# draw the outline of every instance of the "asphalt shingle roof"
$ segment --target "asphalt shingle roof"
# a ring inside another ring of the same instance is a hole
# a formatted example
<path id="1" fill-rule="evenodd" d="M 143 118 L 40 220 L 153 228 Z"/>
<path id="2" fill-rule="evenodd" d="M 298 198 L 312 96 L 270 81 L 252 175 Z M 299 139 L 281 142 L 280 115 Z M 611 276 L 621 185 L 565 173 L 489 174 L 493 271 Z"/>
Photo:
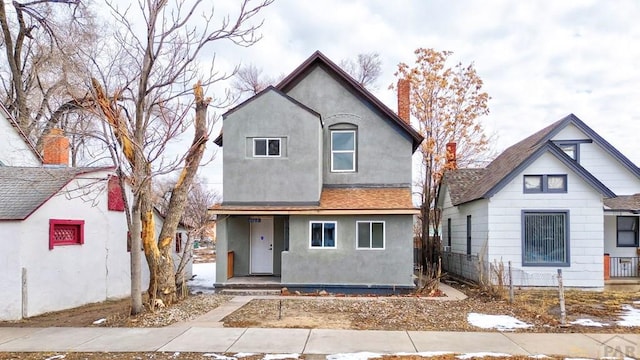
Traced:
<path id="1" fill-rule="evenodd" d="M 614 198 L 604 199 L 604 205 L 610 209 L 608 210 L 621 210 L 640 211 L 640 194 L 635 194 L 633 195 L 627 195 L 619 196 Z"/>
<path id="2" fill-rule="evenodd" d="M 44 203 L 78 175 L 104 169 L 105 168 L 64 168 L 42 167 L 10 167 L 0 166 L 0 220 L 24 220 L 39 207 Z"/>
<path id="3" fill-rule="evenodd" d="M 485 169 L 460 169 L 449 171 L 445 175 L 449 189 L 451 198 L 454 205 L 476 200 L 481 198 L 532 154 L 547 142 L 545 140 L 552 131 L 566 119 L 562 119 L 550 125 L 508 148 L 495 159 Z"/>
<path id="4" fill-rule="evenodd" d="M 320 200 L 318 205 L 303 205 L 299 206 L 291 205 L 275 205 L 271 206 L 267 205 L 217 205 L 211 208 L 212 212 L 217 213 L 223 213 L 226 211 L 275 211 L 298 212 L 313 212 L 351 210 L 379 210 L 383 211 L 387 210 L 414 211 L 415 207 L 413 206 L 411 189 L 407 187 L 399 188 L 363 188 L 323 188 L 321 195 Z"/>

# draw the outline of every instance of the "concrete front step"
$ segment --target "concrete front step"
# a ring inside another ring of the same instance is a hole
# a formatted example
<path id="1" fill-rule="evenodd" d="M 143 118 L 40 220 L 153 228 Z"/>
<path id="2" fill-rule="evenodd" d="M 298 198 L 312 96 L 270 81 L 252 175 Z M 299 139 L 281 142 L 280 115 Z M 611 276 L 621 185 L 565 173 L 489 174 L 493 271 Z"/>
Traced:
<path id="1" fill-rule="evenodd" d="M 235 288 L 223 288 L 219 293 L 224 295 L 241 296 L 276 296 L 281 294 L 281 289 L 270 289 L 248 288 L 241 289 Z"/>

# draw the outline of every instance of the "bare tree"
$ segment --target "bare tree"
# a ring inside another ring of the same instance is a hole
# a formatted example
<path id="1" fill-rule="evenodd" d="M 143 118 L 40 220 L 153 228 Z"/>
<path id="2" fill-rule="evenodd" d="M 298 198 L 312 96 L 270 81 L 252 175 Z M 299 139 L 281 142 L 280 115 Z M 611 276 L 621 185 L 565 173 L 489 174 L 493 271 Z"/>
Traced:
<path id="1" fill-rule="evenodd" d="M 171 256 L 171 244 L 187 203 L 187 194 L 192 184 L 205 149 L 212 123 L 207 120 L 206 113 L 209 106 L 226 106 L 229 99 L 204 98 L 203 87 L 229 77 L 216 71 L 212 62 L 208 72 L 202 72 L 203 65 L 200 60 L 213 43 L 225 40 L 240 46 L 250 46 L 261 38 L 256 32 L 263 22 L 254 23 L 254 19 L 261 9 L 271 4 L 273 0 L 240 0 L 237 13 L 217 18 L 211 3 L 200 0 L 186 1 L 149 0 L 121 10 L 114 2 L 107 2 L 117 26 L 113 39 L 117 48 L 107 70 L 101 69 L 101 58 L 94 58 L 96 76 L 92 81 L 94 100 L 97 104 L 118 144 L 118 165 L 131 181 L 133 189 L 131 209 L 132 314 L 142 310 L 139 253 L 142 244 L 150 272 L 149 297 L 167 304 L 177 301 L 174 265 Z M 157 175 L 171 172 L 181 168 L 180 174 L 171 194 L 160 234 L 156 237 L 153 220 L 152 183 Z M 166 153 L 167 145 L 181 135 L 193 121 L 195 131 L 191 145 L 182 157 L 172 158 Z M 193 102 L 184 96 L 189 94 L 195 95 Z M 190 85 L 199 79 L 198 84 L 191 89 Z M 190 115 L 195 105 L 195 119 Z M 100 71 L 109 71 L 114 77 Z M 140 20 L 144 26 L 136 26 Z"/>
<path id="2" fill-rule="evenodd" d="M 448 168 L 455 167 L 454 163 L 446 161 L 448 154 L 447 143 L 457 143 L 456 162 L 458 166 L 467 166 L 489 156 L 490 139 L 485 133 L 480 118 L 489 113 L 488 103 L 489 95 L 482 90 L 483 83 L 472 64 L 466 66 L 459 63 L 448 67 L 447 61 L 452 52 L 420 48 L 415 51 L 416 59 L 413 67 L 401 62 L 398 66 L 397 77 L 408 81 L 410 88 L 410 112 L 418 127 L 420 134 L 425 138 L 419 149 L 422 156 L 421 170 L 422 174 L 419 184 L 421 200 L 418 235 L 421 242 L 422 252 L 421 265 L 436 264 L 439 253 L 438 239 L 440 216 L 435 206 L 436 197 L 443 173 Z M 433 237 L 429 233 L 430 227 L 433 231 Z"/>
<path id="3" fill-rule="evenodd" d="M 78 93 L 77 89 L 82 89 L 82 79 L 86 73 L 83 66 L 85 62 L 77 49 L 96 41 L 98 34 L 94 16 L 89 7 L 79 0 L 40 0 L 38 1 L 24 1 L 0 2 L 0 22 L 4 51 L 4 57 L 0 63 L 2 100 L 17 119 L 22 130 L 34 140 L 38 140 L 54 126 L 60 126 L 60 121 L 66 114 L 82 110 L 83 104 L 88 98 L 82 93 Z"/>
<path id="4" fill-rule="evenodd" d="M 271 85 L 274 85 L 284 78 L 284 74 L 281 74 L 277 77 L 271 77 L 263 73 L 263 69 L 251 64 L 240 66 L 235 75 L 231 86 L 237 98 L 241 100 L 254 95 Z"/>
<path id="5" fill-rule="evenodd" d="M 382 62 L 378 53 L 370 52 L 372 53 L 365 53 L 359 54 L 355 60 L 351 59 L 345 59 L 340 62 L 340 67 L 352 76 L 359 84 L 368 89 L 375 89 L 376 85 L 375 84 L 381 73 Z"/>

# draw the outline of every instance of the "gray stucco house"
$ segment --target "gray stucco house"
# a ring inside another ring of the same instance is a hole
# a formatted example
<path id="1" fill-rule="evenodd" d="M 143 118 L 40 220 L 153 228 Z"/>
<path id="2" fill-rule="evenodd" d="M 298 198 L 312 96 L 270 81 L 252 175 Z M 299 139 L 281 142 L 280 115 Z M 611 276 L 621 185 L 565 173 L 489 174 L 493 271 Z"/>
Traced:
<path id="1" fill-rule="evenodd" d="M 277 85 L 269 87 L 223 115 L 223 131 L 214 143 L 223 147 L 223 203 L 210 211 L 218 216 L 216 287 L 222 288 L 263 276 L 291 289 L 370 289 L 391 291 L 413 288 L 413 215 L 417 213 L 411 201 L 412 155 L 422 140 L 419 133 L 320 52 L 316 52 Z"/>

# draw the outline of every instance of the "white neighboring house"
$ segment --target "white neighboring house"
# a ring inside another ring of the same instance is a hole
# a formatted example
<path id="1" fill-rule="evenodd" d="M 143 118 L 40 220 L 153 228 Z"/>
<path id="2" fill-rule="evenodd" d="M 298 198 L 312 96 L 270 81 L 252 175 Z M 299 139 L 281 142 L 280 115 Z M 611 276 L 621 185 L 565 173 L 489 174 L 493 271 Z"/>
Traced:
<path id="1" fill-rule="evenodd" d="M 127 250 L 127 228 L 121 190 L 113 168 L 98 167 L 82 168 L 68 167 L 68 141 L 56 130 L 52 137 L 44 142 L 44 157 L 40 156 L 26 136 L 20 133 L 13 119 L 0 106 L 0 112 L 6 119 L 0 119 L 0 185 L 0 245 L 4 249 L 0 254 L 0 281 L 3 285 L 3 295 L 0 299 L 0 320 L 15 320 L 53 311 L 61 310 L 110 299 L 122 298 L 130 295 L 130 254 Z M 148 284 L 148 270 L 143 256 L 143 286 Z M 163 217 L 156 217 L 156 224 L 161 227 Z M 186 274 L 191 275 L 190 263 Z M 178 231 L 183 234 L 187 231 L 182 228 Z M 186 235 L 180 235 L 185 243 Z"/>
<path id="2" fill-rule="evenodd" d="M 511 263 L 514 270 L 514 284 L 524 286 L 554 286 L 557 269 L 562 269 L 565 286 L 589 288 L 603 288 L 607 282 L 620 278 L 640 279 L 638 258 L 640 197 L 640 169 L 575 115 L 571 114 L 508 148 L 484 169 L 457 169 L 445 173 L 437 205 L 442 211 L 443 268 L 448 271 L 472 278 L 478 278 L 477 259 L 486 263 Z"/>
<path id="3" fill-rule="evenodd" d="M 37 152 L 35 147 L 27 137 L 20 129 L 14 118 L 10 115 L 5 106 L 0 103 L 0 133 L 2 137 L 0 140 L 0 166 L 38 166 L 42 165 L 42 156 Z"/>

